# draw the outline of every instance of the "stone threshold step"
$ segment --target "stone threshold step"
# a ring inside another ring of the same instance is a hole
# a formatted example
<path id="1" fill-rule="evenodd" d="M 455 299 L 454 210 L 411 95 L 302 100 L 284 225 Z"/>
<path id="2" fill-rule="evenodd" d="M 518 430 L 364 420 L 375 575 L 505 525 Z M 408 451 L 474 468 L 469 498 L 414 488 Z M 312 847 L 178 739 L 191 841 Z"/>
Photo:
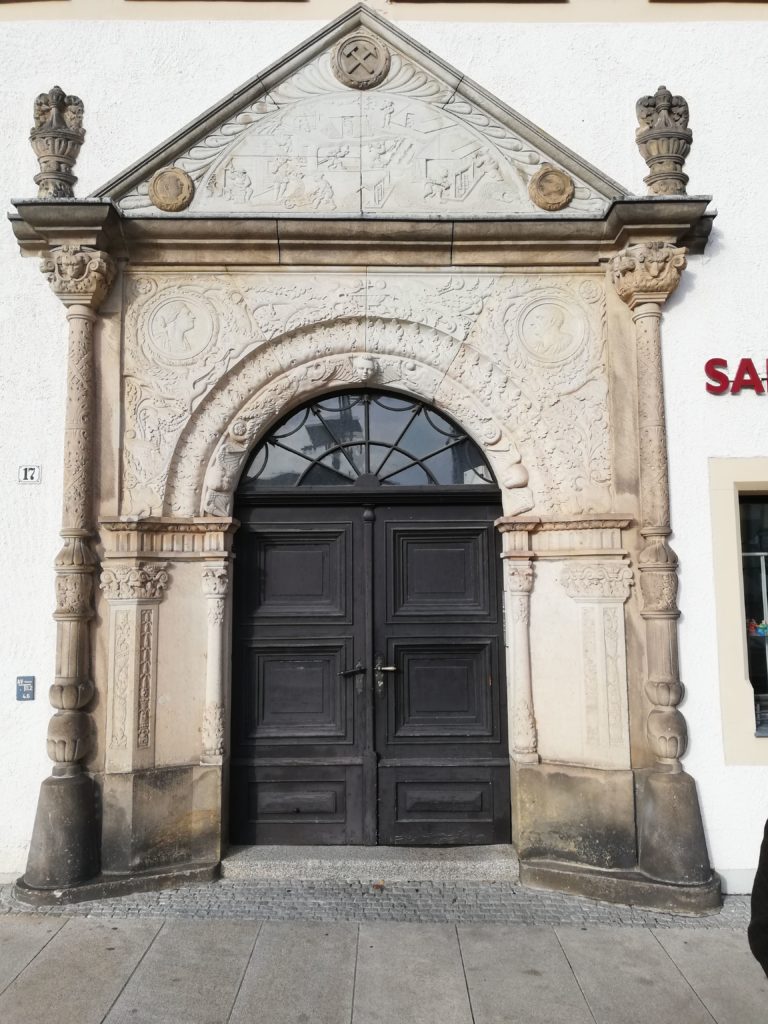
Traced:
<path id="1" fill-rule="evenodd" d="M 221 863 L 221 877 L 232 880 L 315 881 L 355 882 L 398 881 L 446 881 L 450 882 L 519 881 L 519 867 L 517 857 L 511 845 L 474 846 L 442 848 L 406 847 L 316 846 L 264 846 L 232 847 Z"/>

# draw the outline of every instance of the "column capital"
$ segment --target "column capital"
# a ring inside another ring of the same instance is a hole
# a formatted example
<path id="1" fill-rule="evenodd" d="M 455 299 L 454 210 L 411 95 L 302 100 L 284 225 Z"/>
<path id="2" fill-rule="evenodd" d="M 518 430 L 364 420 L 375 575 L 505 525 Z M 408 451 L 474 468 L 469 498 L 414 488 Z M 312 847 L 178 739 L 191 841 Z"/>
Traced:
<path id="1" fill-rule="evenodd" d="M 534 572 L 530 558 L 511 557 L 502 555 L 503 560 L 506 589 L 512 594 L 519 594 L 528 595 L 532 591 L 534 579 Z"/>
<path id="2" fill-rule="evenodd" d="M 219 564 L 212 566 L 208 566 L 202 570 L 202 586 L 204 595 L 209 598 L 223 598 L 227 595 L 229 588 L 229 572 L 227 564 Z"/>
<path id="3" fill-rule="evenodd" d="M 87 307 L 95 311 L 104 299 L 114 279 L 116 266 L 111 256 L 106 252 L 79 245 L 63 245 L 51 249 L 41 263 L 41 271 L 46 277 L 53 291 L 66 307 L 77 305 Z"/>
<path id="4" fill-rule="evenodd" d="M 649 241 L 630 245 L 614 256 L 610 262 L 611 279 L 620 298 L 632 309 L 641 304 L 650 303 L 660 305 L 671 295 L 678 286 L 681 274 L 686 265 L 686 250 L 669 242 Z"/>

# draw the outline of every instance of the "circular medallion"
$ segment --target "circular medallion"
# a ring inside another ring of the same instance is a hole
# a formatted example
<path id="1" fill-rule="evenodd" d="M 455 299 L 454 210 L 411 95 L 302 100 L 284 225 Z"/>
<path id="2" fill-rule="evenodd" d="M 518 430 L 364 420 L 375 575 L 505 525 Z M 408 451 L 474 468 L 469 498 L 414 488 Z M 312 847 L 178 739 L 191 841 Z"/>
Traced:
<path id="1" fill-rule="evenodd" d="M 388 50 L 381 41 L 364 33 L 357 33 L 347 37 L 338 44 L 332 53 L 331 62 L 332 69 L 337 79 L 346 86 L 358 89 L 370 89 L 382 83 L 389 72 L 391 56 Z"/>
<path id="2" fill-rule="evenodd" d="M 562 302 L 550 299 L 540 299 L 527 305 L 522 312 L 519 322 L 519 334 L 523 347 L 538 361 L 551 364 L 558 364 L 564 362 L 573 356 L 582 345 L 585 333 L 585 323 L 582 315 Z"/>
<path id="3" fill-rule="evenodd" d="M 170 212 L 177 212 L 187 208 L 190 204 L 194 195 L 194 183 L 188 174 L 180 168 L 170 167 L 156 172 L 149 184 L 149 197 L 154 206 L 163 211 Z"/>
<path id="4" fill-rule="evenodd" d="M 146 334 L 154 353 L 167 363 L 182 364 L 193 361 L 209 344 L 212 338 L 214 323 L 212 314 L 203 300 L 194 296 L 182 296 L 163 299 L 154 306 L 146 322 Z"/>
<path id="5" fill-rule="evenodd" d="M 539 207 L 548 211 L 557 211 L 567 206 L 573 198 L 575 189 L 573 181 L 569 175 L 561 170 L 545 163 L 531 178 L 529 184 L 529 195 L 532 201 Z"/>

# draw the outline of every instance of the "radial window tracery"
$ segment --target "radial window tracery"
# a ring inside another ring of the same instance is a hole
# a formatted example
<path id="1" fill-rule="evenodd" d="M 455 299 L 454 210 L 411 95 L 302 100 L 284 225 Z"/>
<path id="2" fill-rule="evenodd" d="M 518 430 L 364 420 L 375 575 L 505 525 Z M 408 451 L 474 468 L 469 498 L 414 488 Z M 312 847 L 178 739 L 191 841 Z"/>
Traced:
<path id="1" fill-rule="evenodd" d="M 267 436 L 253 453 L 243 475 L 241 487 L 252 489 L 306 486 L 363 486 L 367 484 L 410 486 L 494 485 L 493 477 L 478 446 L 445 417 L 417 401 L 385 393 L 360 392 L 335 395 L 313 402 L 290 415 Z"/>

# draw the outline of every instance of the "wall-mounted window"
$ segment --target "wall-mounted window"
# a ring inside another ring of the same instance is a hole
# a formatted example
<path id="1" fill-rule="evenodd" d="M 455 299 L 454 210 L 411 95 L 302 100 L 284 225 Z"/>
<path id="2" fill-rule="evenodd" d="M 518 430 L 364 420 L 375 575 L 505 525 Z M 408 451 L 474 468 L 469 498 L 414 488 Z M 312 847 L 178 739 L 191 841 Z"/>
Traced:
<path id="1" fill-rule="evenodd" d="M 746 639 L 749 680 L 754 692 L 756 728 L 756 735 L 768 737 L 768 495 L 743 495 L 739 496 Z"/>
<path id="2" fill-rule="evenodd" d="M 725 758 L 728 764 L 768 764 L 768 634 L 768 593 L 768 458 L 714 458 L 709 460 L 712 536 L 721 712 Z"/>

